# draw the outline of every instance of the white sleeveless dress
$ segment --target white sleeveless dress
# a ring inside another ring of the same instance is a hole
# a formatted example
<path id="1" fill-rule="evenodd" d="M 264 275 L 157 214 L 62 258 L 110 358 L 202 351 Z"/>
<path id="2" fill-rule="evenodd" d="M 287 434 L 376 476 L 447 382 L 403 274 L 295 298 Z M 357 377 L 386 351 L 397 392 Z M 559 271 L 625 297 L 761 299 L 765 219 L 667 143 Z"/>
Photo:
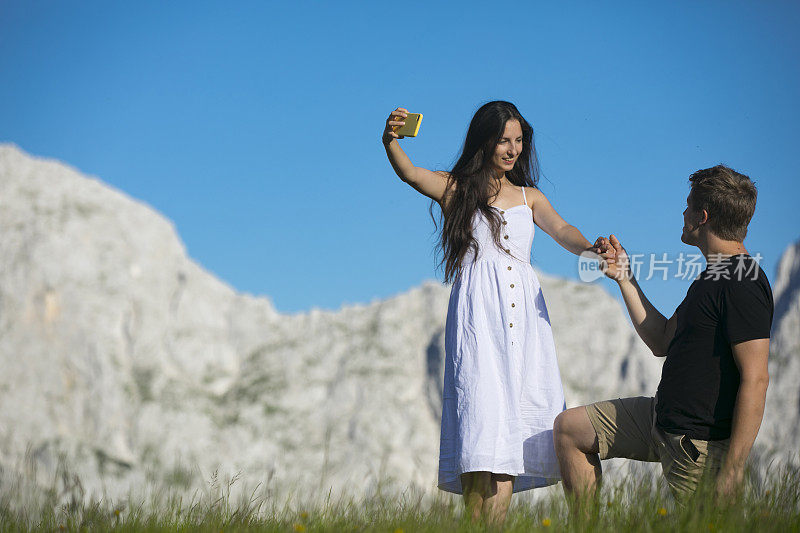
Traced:
<path id="1" fill-rule="evenodd" d="M 438 489 L 462 495 L 460 474 L 477 470 L 514 475 L 513 493 L 556 483 L 561 478 L 554 449 L 552 430 L 555 417 L 566 408 L 548 313 L 539 281 L 529 262 L 535 227 L 523 190 L 523 204 L 506 209 L 497 209 L 502 218 L 501 241 L 514 258 L 498 249 L 492 238 L 488 222 L 481 212 L 477 211 L 473 220 L 473 234 L 480 245 L 477 257 L 468 251 L 462 273 L 452 284 L 445 329 L 445 362 L 438 479 Z"/>

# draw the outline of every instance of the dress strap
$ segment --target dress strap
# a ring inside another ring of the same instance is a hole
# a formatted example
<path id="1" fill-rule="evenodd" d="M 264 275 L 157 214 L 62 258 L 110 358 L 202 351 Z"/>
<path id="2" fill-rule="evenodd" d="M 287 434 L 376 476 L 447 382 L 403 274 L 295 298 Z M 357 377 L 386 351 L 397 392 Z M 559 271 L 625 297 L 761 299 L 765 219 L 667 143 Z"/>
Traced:
<path id="1" fill-rule="evenodd" d="M 525 187 L 523 186 L 521 186 L 522 191 L 523 195 L 523 199 L 525 203 L 525 205 L 527 205 L 527 201 L 525 195 Z"/>

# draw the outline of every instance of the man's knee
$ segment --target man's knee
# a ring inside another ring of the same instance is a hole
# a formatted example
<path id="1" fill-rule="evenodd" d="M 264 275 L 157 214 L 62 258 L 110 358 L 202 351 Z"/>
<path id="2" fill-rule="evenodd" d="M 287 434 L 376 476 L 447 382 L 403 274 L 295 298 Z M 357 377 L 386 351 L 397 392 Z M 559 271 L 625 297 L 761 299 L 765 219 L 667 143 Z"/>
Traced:
<path id="1" fill-rule="evenodd" d="M 563 442 L 568 435 L 569 425 L 569 410 L 565 410 L 557 415 L 554 421 L 553 431 L 554 435 L 554 439 L 556 443 Z"/>
<path id="2" fill-rule="evenodd" d="M 554 433 L 557 440 L 570 440 L 581 428 L 581 423 L 579 415 L 576 411 L 580 409 L 585 409 L 582 407 L 577 408 L 572 408 L 559 413 L 554 422 Z"/>
<path id="3" fill-rule="evenodd" d="M 574 447 L 585 453 L 598 453 L 597 437 L 588 415 L 584 406 L 564 410 L 556 418 L 554 422 L 554 438 L 556 447 Z"/>

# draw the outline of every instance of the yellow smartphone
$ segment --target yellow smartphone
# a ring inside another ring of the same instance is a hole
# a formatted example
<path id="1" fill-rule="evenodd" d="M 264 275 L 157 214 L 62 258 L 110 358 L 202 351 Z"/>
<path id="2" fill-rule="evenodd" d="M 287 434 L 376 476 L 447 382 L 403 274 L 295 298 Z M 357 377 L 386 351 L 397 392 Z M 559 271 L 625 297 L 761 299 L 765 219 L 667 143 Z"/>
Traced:
<path id="1" fill-rule="evenodd" d="M 419 130 L 423 115 L 420 113 L 408 113 L 406 118 L 398 117 L 400 120 L 404 120 L 405 124 L 396 129 L 395 133 L 402 136 L 415 137 Z"/>

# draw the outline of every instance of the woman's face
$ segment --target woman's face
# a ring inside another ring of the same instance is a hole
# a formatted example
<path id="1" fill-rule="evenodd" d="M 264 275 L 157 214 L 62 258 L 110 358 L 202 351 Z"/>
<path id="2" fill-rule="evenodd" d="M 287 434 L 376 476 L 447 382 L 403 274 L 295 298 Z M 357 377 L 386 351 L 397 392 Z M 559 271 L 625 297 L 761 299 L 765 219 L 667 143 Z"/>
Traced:
<path id="1" fill-rule="evenodd" d="M 498 170 L 501 175 L 506 172 L 511 170 L 522 150 L 523 135 L 521 126 L 519 121 L 515 119 L 510 119 L 506 122 L 503 135 L 496 146 L 492 161 L 494 167 Z"/>

